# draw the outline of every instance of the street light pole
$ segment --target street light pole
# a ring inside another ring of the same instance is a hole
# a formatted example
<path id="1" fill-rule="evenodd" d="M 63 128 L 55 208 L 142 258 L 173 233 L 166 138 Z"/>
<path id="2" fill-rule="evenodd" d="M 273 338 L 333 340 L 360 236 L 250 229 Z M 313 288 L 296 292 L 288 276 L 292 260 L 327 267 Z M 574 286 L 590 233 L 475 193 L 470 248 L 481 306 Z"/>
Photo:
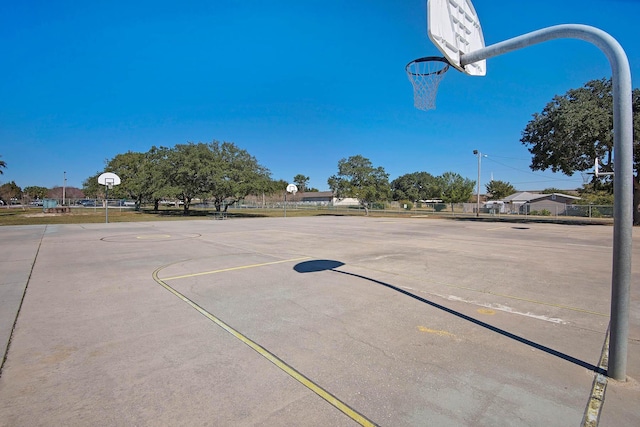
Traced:
<path id="1" fill-rule="evenodd" d="M 64 171 L 63 174 L 63 184 L 62 199 L 62 203 L 63 207 L 65 205 L 66 187 L 66 171 Z"/>

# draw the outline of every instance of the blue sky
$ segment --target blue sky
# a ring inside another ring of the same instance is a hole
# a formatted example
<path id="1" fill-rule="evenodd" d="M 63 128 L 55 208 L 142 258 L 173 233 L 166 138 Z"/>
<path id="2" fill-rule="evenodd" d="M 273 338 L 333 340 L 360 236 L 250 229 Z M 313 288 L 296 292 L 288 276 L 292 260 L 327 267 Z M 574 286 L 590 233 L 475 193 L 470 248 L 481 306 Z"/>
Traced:
<path id="1" fill-rule="evenodd" d="M 582 175 L 567 176 L 529 170 L 530 154 L 519 141 L 525 124 L 554 97 L 591 80 L 611 77 L 609 64 L 601 50 L 581 40 L 556 40 L 487 60 L 487 76 L 474 78 L 450 69 L 440 86 L 436 110 L 425 112 L 413 108 L 412 89 L 403 68 L 411 59 L 440 54 L 426 35 L 425 0 L 291 0 L 73 1 L 24 0 L 5 3 L 0 19 L 0 154 L 7 165 L 0 182 L 14 181 L 20 186 L 61 186 L 66 172 L 67 185 L 80 187 L 86 178 L 104 169 L 105 160 L 128 151 L 146 152 L 152 146 L 168 146 L 188 142 L 230 141 L 246 150 L 271 171 L 274 179 L 292 180 L 299 173 L 310 176 L 310 186 L 327 191 L 327 177 L 336 173 L 338 160 L 360 153 L 390 173 L 390 180 L 409 172 L 426 171 L 436 176 L 451 170 L 476 181 L 477 165 L 474 148 L 487 155 L 482 162 L 482 190 L 490 178 L 511 182 L 519 190 L 581 187 Z M 592 25 L 609 33 L 620 42 L 628 55 L 633 77 L 638 74 L 640 63 L 640 39 L 637 28 L 640 1 L 626 0 L 474 0 L 487 45 L 555 24 L 572 23 Z"/>

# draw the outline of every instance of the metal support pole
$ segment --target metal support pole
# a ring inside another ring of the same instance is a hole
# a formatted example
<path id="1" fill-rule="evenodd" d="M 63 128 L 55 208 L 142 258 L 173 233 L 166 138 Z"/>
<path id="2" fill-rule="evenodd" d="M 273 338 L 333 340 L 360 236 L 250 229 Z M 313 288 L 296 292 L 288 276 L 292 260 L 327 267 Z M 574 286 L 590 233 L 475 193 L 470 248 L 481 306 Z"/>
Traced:
<path id="1" fill-rule="evenodd" d="M 64 171 L 63 174 L 63 186 L 62 199 L 62 203 L 63 207 L 65 205 L 66 191 L 66 171 Z"/>
<path id="2" fill-rule="evenodd" d="M 105 188 L 105 215 L 106 223 L 108 223 L 108 185 L 106 185 Z"/>
<path id="3" fill-rule="evenodd" d="M 554 39 L 567 38 L 579 39 L 595 44 L 607 57 L 612 68 L 614 140 L 614 214 L 610 336 L 608 366 L 607 375 L 615 380 L 626 381 L 627 355 L 629 324 L 628 326 L 631 273 L 633 216 L 633 127 L 631 74 L 627 56 L 620 44 L 609 34 L 594 27 L 577 24 L 566 24 L 551 27 L 529 33 L 462 55 L 460 61 L 462 66 L 532 45 Z"/>
<path id="4" fill-rule="evenodd" d="M 477 170 L 478 174 L 477 179 L 477 200 L 476 217 L 479 217 L 480 205 L 480 188 L 481 166 L 481 161 L 482 153 L 477 150 L 474 150 L 474 154 L 477 156 L 478 164 Z"/>

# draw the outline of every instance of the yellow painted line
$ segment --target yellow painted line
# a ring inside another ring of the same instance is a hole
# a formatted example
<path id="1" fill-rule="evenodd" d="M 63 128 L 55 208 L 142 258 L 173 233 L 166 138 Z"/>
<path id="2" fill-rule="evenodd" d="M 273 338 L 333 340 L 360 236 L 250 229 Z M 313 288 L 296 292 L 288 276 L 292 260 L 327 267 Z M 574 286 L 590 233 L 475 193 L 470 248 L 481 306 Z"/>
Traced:
<path id="1" fill-rule="evenodd" d="M 600 415 L 605 400 L 605 396 L 608 380 L 607 376 L 599 372 L 595 376 L 592 385 L 591 394 L 587 405 L 585 411 L 582 422 L 581 427 L 597 427 L 599 423 Z M 599 364 L 599 368 L 605 373 L 608 368 L 609 346 L 610 331 L 608 327 L 605 340 L 602 350 Z"/>
<path id="2" fill-rule="evenodd" d="M 482 291 L 477 289 L 460 286 L 445 284 L 445 286 L 460 289 L 489 294 L 491 295 L 517 300 L 542 305 L 550 306 L 573 311 L 605 317 L 609 317 L 608 314 L 596 312 L 575 307 L 567 306 L 559 304 L 550 303 L 542 301 L 514 296 L 510 295 L 502 294 L 489 291 Z"/>
<path id="3" fill-rule="evenodd" d="M 495 315 L 496 313 L 494 310 L 486 308 L 481 308 L 477 310 L 478 313 L 488 315 Z"/>
<path id="4" fill-rule="evenodd" d="M 455 335 L 449 332 L 442 330 L 437 330 L 431 329 L 423 326 L 419 326 L 417 327 L 420 332 L 424 332 L 434 334 L 440 336 L 448 336 L 455 337 Z"/>
<path id="5" fill-rule="evenodd" d="M 167 284 L 158 277 L 158 272 L 169 265 L 156 269 L 153 273 L 153 279 L 164 288 L 196 310 L 205 317 L 248 346 L 275 365 L 280 369 L 339 410 L 356 422 L 363 426 L 377 426 L 375 424 L 324 389 L 296 370 L 274 354 L 230 326 Z"/>
<path id="6" fill-rule="evenodd" d="M 306 260 L 311 258 L 309 257 L 303 257 L 301 258 L 289 259 L 250 265 L 240 266 L 202 272 L 183 275 L 165 278 L 161 279 L 165 281 L 186 278 L 219 273 L 239 270 L 259 267 L 276 264 L 292 262 L 301 261 Z"/>

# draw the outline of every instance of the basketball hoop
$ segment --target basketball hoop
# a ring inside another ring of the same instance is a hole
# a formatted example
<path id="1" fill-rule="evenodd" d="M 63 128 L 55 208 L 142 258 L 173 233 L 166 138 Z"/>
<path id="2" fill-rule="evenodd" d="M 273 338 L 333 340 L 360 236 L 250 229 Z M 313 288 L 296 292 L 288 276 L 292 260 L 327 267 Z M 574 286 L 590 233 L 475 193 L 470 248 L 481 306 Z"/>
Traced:
<path id="1" fill-rule="evenodd" d="M 98 177 L 98 183 L 106 187 L 105 194 L 105 218 L 107 224 L 108 222 L 108 191 L 117 185 L 120 185 L 121 181 L 120 177 L 114 173 L 109 172 L 105 172 Z"/>
<path id="2" fill-rule="evenodd" d="M 435 109 L 435 103 L 438 86 L 450 66 L 447 60 L 443 57 L 424 57 L 412 61 L 407 64 L 405 68 L 409 79 L 414 89 L 414 106 L 418 109 L 425 111 Z"/>

